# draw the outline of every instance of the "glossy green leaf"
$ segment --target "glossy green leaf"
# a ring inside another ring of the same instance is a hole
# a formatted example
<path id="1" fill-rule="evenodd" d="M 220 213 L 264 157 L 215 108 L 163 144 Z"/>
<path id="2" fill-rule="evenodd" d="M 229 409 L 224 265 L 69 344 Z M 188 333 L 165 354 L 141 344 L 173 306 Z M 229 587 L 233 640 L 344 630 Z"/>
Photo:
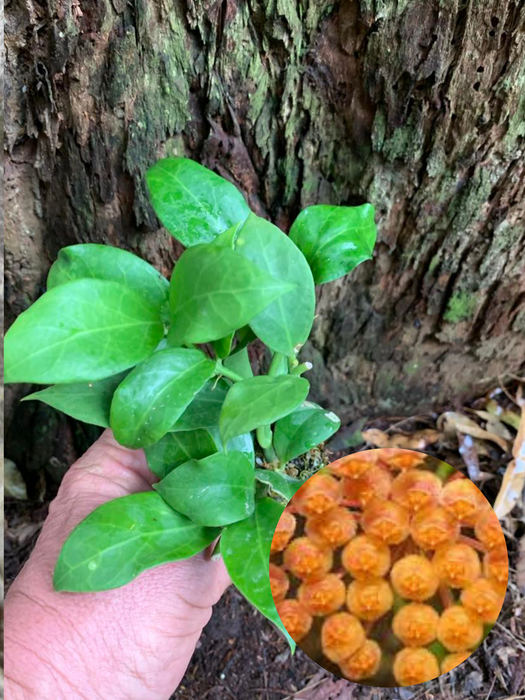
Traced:
<path id="1" fill-rule="evenodd" d="M 212 342 L 216 355 L 216 357 L 220 359 L 226 358 L 230 353 L 235 332 L 233 331 L 223 338 Z"/>
<path id="2" fill-rule="evenodd" d="M 312 448 L 331 437 L 340 427 L 340 420 L 335 414 L 315 404 L 308 402 L 277 422 L 274 428 L 274 448 L 281 462 L 287 462 L 307 452 Z"/>
<path id="3" fill-rule="evenodd" d="M 5 337 L 5 381 L 48 384 L 93 381 L 116 374 L 137 364 L 152 354 L 163 336 L 163 329 L 158 310 L 135 291 L 114 282 L 94 279 L 82 279 L 58 286 L 43 295 L 13 323 Z"/>
<path id="4" fill-rule="evenodd" d="M 117 441 L 125 446 L 135 448 L 145 447 L 154 443 L 167 433 L 215 371 L 215 363 L 199 350 L 182 348 L 158 351 L 146 361 L 136 367 L 120 385 L 116 391 L 111 405 L 110 424 Z"/>
<path id="5" fill-rule="evenodd" d="M 221 410 L 229 388 L 229 384 L 223 380 L 211 380 L 205 384 L 203 388 L 195 397 L 180 417 L 169 430 L 173 432 L 192 430 L 200 428 L 210 428 L 218 425 Z"/>
<path id="6" fill-rule="evenodd" d="M 202 551 L 218 536 L 220 530 L 200 526 L 170 508 L 158 493 L 151 491 L 122 497 L 104 504 L 96 509 L 76 527 L 65 542 L 56 565 L 53 582 L 55 590 L 78 592 L 88 592 L 112 589 L 126 584 L 146 569 L 169 562 L 188 558 Z"/>
<path id="7" fill-rule="evenodd" d="M 223 451 L 227 453 L 233 451 L 246 453 L 253 468 L 255 464 L 255 455 L 254 442 L 252 434 L 248 433 L 231 438 L 226 444 L 224 448 L 220 435 L 218 425 L 208 429 L 218 448 L 218 451 Z"/>
<path id="8" fill-rule="evenodd" d="M 21 401 L 39 400 L 56 409 L 76 419 L 86 423 L 103 427 L 109 427 L 110 408 L 113 394 L 128 372 L 126 371 L 117 375 L 93 382 L 84 382 L 69 384 L 61 384 L 52 386 L 24 397 Z"/>
<path id="9" fill-rule="evenodd" d="M 46 285 L 50 289 L 77 279 L 92 278 L 117 282 L 138 292 L 154 306 L 160 307 L 168 299 L 169 283 L 153 266 L 137 256 L 125 250 L 108 245 L 94 244 L 79 244 L 66 247 L 61 249 L 57 259 L 50 269 Z"/>
<path id="10" fill-rule="evenodd" d="M 312 270 L 316 285 L 334 280 L 345 275 L 365 260 L 372 258 L 377 232 L 374 219 L 375 211 L 373 206 L 369 204 L 353 207 L 327 205 L 314 205 L 303 210 L 294 222 L 290 231 L 290 237 L 303 252 Z"/>
<path id="11" fill-rule="evenodd" d="M 244 347 L 224 359 L 223 363 L 225 367 L 235 372 L 245 378 L 253 377 L 253 372 L 249 358 L 248 352 L 246 347 Z"/>
<path id="12" fill-rule="evenodd" d="M 269 486 L 271 490 L 280 495 L 288 501 L 293 497 L 298 489 L 304 484 L 304 480 L 291 477 L 285 474 L 266 469 L 257 468 L 255 471 L 256 480 Z"/>
<path id="13" fill-rule="evenodd" d="M 174 470 L 153 487 L 172 508 L 182 513 L 198 524 L 209 526 L 223 526 L 247 518 L 253 513 L 255 484 L 254 470 L 247 455 L 241 452 L 220 452 L 200 460 L 191 460 Z"/>
<path id="14" fill-rule="evenodd" d="M 192 459 L 198 460 L 210 456 L 218 451 L 217 445 L 208 431 L 204 429 L 193 430 L 167 434 L 157 442 L 145 449 L 146 456 L 149 467 L 161 480 L 177 467 Z"/>
<path id="15" fill-rule="evenodd" d="M 155 212 L 162 223 L 173 236 L 187 247 L 212 241 L 216 236 L 238 222 L 246 219 L 251 212 L 242 195 L 233 184 L 194 161 L 184 158 L 167 158 L 156 163 L 146 174 L 146 180 Z"/>
<path id="16" fill-rule="evenodd" d="M 293 651 L 295 645 L 288 634 L 276 610 L 271 591 L 269 577 L 269 563 L 271 542 L 278 521 L 283 511 L 283 506 L 268 497 L 257 502 L 254 513 L 249 518 L 226 527 L 221 536 L 221 552 L 227 569 L 233 583 L 248 600 L 253 605 L 285 634 Z"/>
<path id="17" fill-rule="evenodd" d="M 278 228 L 266 220 L 251 214 L 239 231 L 235 241 L 235 251 L 252 262 L 269 275 L 291 285 L 290 291 L 276 299 L 250 321 L 250 326 L 256 335 L 271 349 L 287 355 L 292 355 L 296 346 L 304 343 L 308 337 L 312 327 L 315 309 L 315 293 L 314 282 L 310 268 L 306 259 L 294 242 Z"/>
<path id="18" fill-rule="evenodd" d="M 229 390 L 222 408 L 219 423 L 220 430 L 223 441 L 227 442 L 231 437 L 249 432 L 263 425 L 268 425 L 290 413 L 304 401 L 308 393 L 309 387 L 308 381 L 301 377 L 288 375 L 277 377 L 264 376 L 250 378 L 236 383 Z"/>
<path id="19" fill-rule="evenodd" d="M 244 257 L 229 249 L 208 244 L 193 247 L 185 251 L 177 263 L 171 280 L 170 291 L 170 305 L 172 322 L 168 338 L 171 345 L 179 345 L 183 343 L 203 343 L 219 339 L 246 324 L 274 300 L 289 291 L 291 285 L 266 274 Z"/>

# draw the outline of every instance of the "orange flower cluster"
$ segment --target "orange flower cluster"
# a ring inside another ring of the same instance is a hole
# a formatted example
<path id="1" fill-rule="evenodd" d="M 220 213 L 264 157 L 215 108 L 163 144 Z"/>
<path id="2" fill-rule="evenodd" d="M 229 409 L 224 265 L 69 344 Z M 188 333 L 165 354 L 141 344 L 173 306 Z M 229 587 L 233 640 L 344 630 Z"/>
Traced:
<path id="1" fill-rule="evenodd" d="M 272 593 L 281 620 L 297 643 L 311 634 L 319 634 L 324 659 L 338 665 L 342 675 L 353 681 L 390 678 L 392 685 L 408 686 L 429 680 L 461 664 L 482 641 L 486 633 L 484 625 L 496 622 L 505 595 L 508 573 L 507 551 L 501 527 L 490 505 L 471 481 L 456 475 L 444 481 L 425 466 L 425 455 L 407 450 L 381 449 L 343 457 L 309 479 L 289 503 L 276 528 L 271 549 L 270 578 Z"/>

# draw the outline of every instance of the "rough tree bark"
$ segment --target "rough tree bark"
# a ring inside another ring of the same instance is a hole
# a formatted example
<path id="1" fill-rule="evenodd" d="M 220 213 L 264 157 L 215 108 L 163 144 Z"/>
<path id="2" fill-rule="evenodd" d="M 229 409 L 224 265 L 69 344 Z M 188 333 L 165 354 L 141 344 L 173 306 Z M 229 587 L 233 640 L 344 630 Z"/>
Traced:
<path id="1" fill-rule="evenodd" d="M 380 237 L 375 259 L 361 266 L 351 277 L 322 287 L 314 336 L 305 351 L 315 361 L 314 392 L 348 422 L 361 415 L 414 413 L 480 390 L 503 372 L 518 372 L 525 355 L 525 259 L 524 188 L 525 86 L 525 3 L 508 0 L 341 0 L 181 0 L 98 0 L 11 0 L 7 8 L 6 149 L 6 207 L 7 321 L 11 321 L 42 291 L 46 271 L 61 246 L 81 241 L 104 242 L 138 251 L 168 275 L 180 249 L 158 225 L 147 198 L 143 173 L 161 154 L 187 154 L 232 180 L 245 193 L 253 209 L 287 229 L 300 208 L 313 203 L 357 204 L 367 200 L 375 204 Z M 30 420 L 24 413 L 11 426 L 20 430 L 43 420 L 33 407 Z M 53 453 L 49 439 L 57 425 L 40 438 L 47 458 Z M 13 389 L 10 406 L 25 389 Z"/>

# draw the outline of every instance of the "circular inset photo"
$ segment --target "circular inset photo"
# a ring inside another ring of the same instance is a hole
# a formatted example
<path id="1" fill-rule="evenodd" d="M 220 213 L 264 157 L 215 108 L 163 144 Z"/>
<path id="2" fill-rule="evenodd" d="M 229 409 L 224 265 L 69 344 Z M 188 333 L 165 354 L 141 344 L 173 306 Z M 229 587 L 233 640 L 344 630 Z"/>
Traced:
<path id="1" fill-rule="evenodd" d="M 504 600 L 508 577 L 508 556 L 503 532 L 493 509 L 475 484 L 446 463 L 421 453 L 402 449 L 376 449 L 346 456 L 325 467 L 305 482 L 287 505 L 277 525 L 272 542 L 269 571 L 272 593 L 280 618 L 293 639 L 308 656 L 330 672 L 358 683 L 381 687 L 409 686 L 425 682 L 451 670 L 468 658 L 482 642 L 498 618 Z"/>

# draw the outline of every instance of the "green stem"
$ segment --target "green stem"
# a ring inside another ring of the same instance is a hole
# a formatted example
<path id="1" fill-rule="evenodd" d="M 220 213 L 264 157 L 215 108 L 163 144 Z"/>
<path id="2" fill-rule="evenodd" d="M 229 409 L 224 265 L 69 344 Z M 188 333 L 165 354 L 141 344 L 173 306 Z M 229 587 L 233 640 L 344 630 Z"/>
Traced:
<path id="1" fill-rule="evenodd" d="M 283 356 L 282 353 L 276 352 L 272 355 L 272 359 L 268 371 L 268 376 L 276 376 L 281 364 L 283 360 Z"/>
<path id="2" fill-rule="evenodd" d="M 277 458 L 277 456 L 274 449 L 272 445 L 269 446 L 271 447 L 266 448 L 262 451 L 264 451 L 265 458 L 268 463 L 274 462 Z"/>
<path id="3" fill-rule="evenodd" d="M 263 450 L 270 448 L 272 444 L 272 431 L 270 425 L 265 425 L 257 428 L 256 433 L 257 439 L 259 444 Z"/>
<path id="4" fill-rule="evenodd" d="M 289 371 L 291 375 L 301 375 L 307 371 L 312 370 L 313 366 L 311 362 L 305 362 L 301 364 L 300 364 Z"/>
<path id="5" fill-rule="evenodd" d="M 224 376 L 230 379 L 235 382 L 239 382 L 244 380 L 244 377 L 237 373 L 227 368 L 219 361 L 216 366 L 216 374 Z"/>

